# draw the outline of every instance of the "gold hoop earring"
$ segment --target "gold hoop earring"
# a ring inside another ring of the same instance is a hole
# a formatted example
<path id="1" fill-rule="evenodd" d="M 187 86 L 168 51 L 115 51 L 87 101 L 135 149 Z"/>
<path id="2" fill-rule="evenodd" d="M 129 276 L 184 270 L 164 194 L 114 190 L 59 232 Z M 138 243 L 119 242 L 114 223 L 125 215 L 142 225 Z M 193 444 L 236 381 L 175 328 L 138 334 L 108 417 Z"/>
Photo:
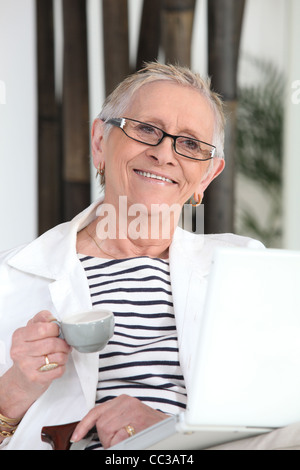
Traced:
<path id="1" fill-rule="evenodd" d="M 105 172 L 105 164 L 104 162 L 100 162 L 97 168 L 97 174 L 101 175 L 99 176 L 104 176 Z"/>
<path id="2" fill-rule="evenodd" d="M 196 201 L 196 195 L 194 192 L 193 198 L 192 196 L 189 202 L 193 207 L 197 207 L 201 204 L 202 200 L 201 196 L 199 195 L 198 194 L 198 198 Z"/>
<path id="3" fill-rule="evenodd" d="M 97 168 L 96 178 L 99 174 L 100 178 L 100 181 L 101 185 L 104 185 L 105 181 L 105 164 L 104 162 L 100 162 Z"/>

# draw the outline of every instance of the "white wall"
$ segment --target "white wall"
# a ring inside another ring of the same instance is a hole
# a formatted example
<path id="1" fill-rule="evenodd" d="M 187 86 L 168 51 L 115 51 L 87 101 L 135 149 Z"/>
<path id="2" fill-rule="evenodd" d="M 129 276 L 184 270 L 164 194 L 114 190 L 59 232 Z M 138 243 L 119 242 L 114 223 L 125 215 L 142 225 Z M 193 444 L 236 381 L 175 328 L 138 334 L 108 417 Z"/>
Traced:
<path id="1" fill-rule="evenodd" d="M 88 50 L 89 54 L 88 58 L 89 66 L 89 92 L 90 94 L 89 101 L 90 123 L 92 123 L 101 110 L 102 104 L 105 98 L 105 89 L 103 67 L 104 60 L 103 47 L 103 38 L 101 26 L 102 10 L 102 3 L 97 0 L 88 0 L 87 17 L 89 26 L 88 31 Z M 91 163 L 91 199 L 94 200 L 100 195 L 100 191 L 98 181 L 95 177 L 96 171 Z"/>
<path id="2" fill-rule="evenodd" d="M 286 0 L 247 0 L 245 6 L 245 11 L 242 31 L 238 77 L 238 82 L 240 87 L 252 85 L 261 79 L 261 74 L 258 68 L 254 66 L 252 60 L 257 59 L 270 62 L 283 72 L 286 68 L 287 59 L 286 54 L 287 18 L 287 4 Z M 242 220 L 241 215 L 246 208 L 249 209 L 259 223 L 261 227 L 265 227 L 270 217 L 270 200 L 264 190 L 251 179 L 239 174 L 236 179 L 235 197 L 235 229 L 238 234 L 249 235 L 241 226 Z M 279 237 L 271 243 L 273 248 L 282 246 L 282 239 Z"/>
<path id="3" fill-rule="evenodd" d="M 255 75 L 254 68 L 245 60 L 246 56 L 258 57 L 273 62 L 285 76 L 286 82 L 284 103 L 285 109 L 283 188 L 283 235 L 282 244 L 283 248 L 300 250 L 300 186 L 299 182 L 300 170 L 300 160 L 299 156 L 300 142 L 300 92 L 297 96 L 299 103 L 293 102 L 292 97 L 295 90 L 291 86 L 300 79 L 300 0 L 247 0 L 241 42 L 241 56 L 238 79 L 240 84 L 244 85 L 256 80 L 259 75 Z M 268 210 L 268 202 L 263 194 L 257 191 L 256 187 L 242 178 L 237 183 L 237 209 L 244 203 L 256 212 L 258 219 L 263 220 Z"/>
<path id="4" fill-rule="evenodd" d="M 285 210 L 283 222 L 284 230 L 284 246 L 288 248 L 300 250 L 300 35 L 299 31 L 300 19 L 300 4 L 299 0 L 290 0 L 288 12 L 288 29 L 287 66 L 286 70 L 287 74 L 287 82 L 286 90 L 287 96 L 285 110 L 285 151 L 284 158 L 285 162 L 284 169 L 284 188 L 283 201 Z"/>
<path id="5" fill-rule="evenodd" d="M 281 70 L 285 70 L 287 57 L 287 6 L 290 0 L 246 0 L 241 42 L 241 53 L 238 78 L 240 84 L 246 84 L 256 78 L 253 75 L 253 69 L 244 57 L 250 56 L 270 61 L 278 66 Z"/>
<path id="6" fill-rule="evenodd" d="M 0 0 L 0 81 L 4 82 L 6 91 L 6 99 L 4 103 L 0 101 L 0 215 L 1 219 L 0 240 L 0 251 L 31 240 L 37 235 L 37 155 L 36 150 L 37 145 L 36 116 L 36 77 L 34 0 Z"/>

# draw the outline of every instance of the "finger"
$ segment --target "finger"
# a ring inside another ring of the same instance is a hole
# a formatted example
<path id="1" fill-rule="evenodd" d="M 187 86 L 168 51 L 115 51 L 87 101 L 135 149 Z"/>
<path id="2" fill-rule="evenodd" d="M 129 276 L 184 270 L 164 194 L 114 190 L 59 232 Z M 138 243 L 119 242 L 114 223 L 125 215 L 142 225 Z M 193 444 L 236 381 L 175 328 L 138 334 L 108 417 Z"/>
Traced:
<path id="1" fill-rule="evenodd" d="M 117 433 L 120 440 L 124 439 L 129 436 L 124 427 L 128 424 L 128 416 L 129 408 L 127 405 L 138 402 L 138 400 L 133 398 L 122 395 L 97 406 L 90 411 L 77 426 L 73 434 L 71 439 L 73 442 L 77 442 L 83 438 L 88 432 L 91 429 L 96 425 L 100 441 L 105 448 L 110 447 L 110 443 Z"/>
<path id="2" fill-rule="evenodd" d="M 45 355 L 49 355 L 56 354 L 54 362 L 65 364 L 67 362 L 71 347 L 62 339 L 54 337 L 47 338 L 33 341 L 18 341 L 18 337 L 13 341 L 11 349 L 11 357 L 14 363 L 18 364 L 20 369 L 23 370 L 24 374 L 30 376 L 32 371 L 36 371 L 45 361 Z"/>
<path id="3" fill-rule="evenodd" d="M 110 433 L 104 430 L 103 427 L 100 431 L 97 426 L 98 437 L 99 435 L 99 440 L 101 443 L 104 449 L 108 449 L 114 445 L 128 438 L 130 436 L 129 435 L 126 430 L 125 427 L 121 427 L 113 432 Z"/>
<path id="4" fill-rule="evenodd" d="M 37 369 L 38 369 L 48 361 L 50 363 L 54 363 L 60 365 L 58 366 L 63 366 L 67 364 L 68 360 L 68 354 L 67 354 L 59 352 L 57 353 L 50 353 L 34 358 L 38 365 Z"/>
<path id="5" fill-rule="evenodd" d="M 109 443 L 105 446 L 101 440 L 101 442 L 105 449 L 113 446 L 117 444 L 130 437 L 125 427 L 124 427 L 114 434 Z"/>
<path id="6" fill-rule="evenodd" d="M 88 432 L 91 429 L 97 424 L 97 430 L 100 422 L 105 429 L 109 428 L 109 423 L 116 412 L 114 404 L 116 399 L 113 399 L 106 402 L 96 406 L 92 409 L 89 412 L 76 427 L 72 436 L 72 441 L 76 442 L 83 438 Z"/>
<path id="7" fill-rule="evenodd" d="M 50 322 L 54 320 L 55 320 L 55 318 L 51 312 L 47 310 L 43 310 L 39 312 L 27 323 L 47 322 Z"/>
<path id="8" fill-rule="evenodd" d="M 41 311 L 32 318 L 28 323 L 29 326 L 31 324 L 46 323 L 51 325 L 51 331 L 53 331 L 58 334 L 55 335 L 58 336 L 59 332 L 59 326 L 55 323 L 53 323 L 56 319 L 51 312 L 47 310 L 42 310 L 44 311 Z"/>
<path id="9" fill-rule="evenodd" d="M 137 398 L 122 395 L 115 398 L 110 401 L 111 408 L 104 413 L 101 419 L 97 423 L 97 429 L 100 441 L 106 449 L 131 436 L 125 428 L 130 425 L 133 428 L 134 434 L 168 417 L 163 413 L 150 407 L 143 403 Z"/>
<path id="10" fill-rule="evenodd" d="M 84 438 L 90 429 L 92 429 L 101 415 L 101 409 L 102 405 L 98 405 L 89 412 L 76 427 L 74 431 L 70 440 L 72 442 L 77 442 Z"/>
<path id="11" fill-rule="evenodd" d="M 60 377 L 64 374 L 66 367 L 66 363 L 65 359 L 61 356 L 57 355 L 51 355 L 39 358 L 38 366 L 36 370 L 37 375 L 36 380 L 41 383 L 45 383 L 53 380 Z"/>
<path id="12" fill-rule="evenodd" d="M 30 391 L 34 393 L 37 389 L 36 387 L 44 386 L 48 387 L 53 380 L 59 378 L 64 374 L 66 369 L 66 365 L 65 360 L 54 355 L 50 356 L 49 362 L 55 362 L 61 360 L 62 364 L 58 363 L 58 367 L 49 371 L 45 372 L 41 372 L 40 369 L 41 366 L 45 365 L 46 361 L 44 356 L 38 357 L 33 359 L 25 356 L 24 358 L 17 363 L 14 364 L 15 377 L 19 382 L 21 384 L 20 389 L 28 390 L 28 395 Z"/>
<path id="13" fill-rule="evenodd" d="M 57 337 L 59 334 L 59 328 L 57 324 L 50 321 L 37 321 L 34 318 L 33 321 L 29 322 L 24 329 L 20 329 L 24 336 L 24 341 L 34 341 L 50 337 Z"/>
<path id="14" fill-rule="evenodd" d="M 75 429 L 71 438 L 72 442 L 76 442 L 84 438 L 87 433 L 97 424 L 97 431 L 99 431 L 99 423 L 101 423 L 101 427 L 103 427 L 106 431 L 110 437 L 115 433 L 116 428 L 111 429 L 110 423 L 113 415 L 115 411 L 114 400 L 112 399 L 100 405 L 95 406 L 82 420 Z"/>
<path id="15" fill-rule="evenodd" d="M 46 359 L 51 363 L 55 363 L 61 366 L 65 366 L 68 360 L 69 351 L 65 352 L 61 351 L 55 351 L 51 350 L 46 352 L 46 349 L 42 349 L 42 352 L 37 353 L 30 351 L 27 354 L 26 351 L 19 355 L 17 351 L 13 350 L 12 357 L 14 361 L 23 372 L 24 374 L 29 376 L 36 371 L 42 366 L 46 363 Z"/>
<path id="16" fill-rule="evenodd" d="M 52 339 L 47 339 L 33 342 L 29 343 L 25 347 L 21 353 L 17 354 L 21 357 L 22 352 L 25 357 L 31 358 L 33 359 L 52 355 L 56 355 L 56 357 L 62 358 L 65 363 L 72 348 L 63 340 L 59 339 L 54 339 L 50 338 Z"/>
<path id="17" fill-rule="evenodd" d="M 48 337 L 27 343 L 25 347 L 29 355 L 33 357 L 42 356 L 48 355 L 52 353 L 58 353 L 69 354 L 72 349 L 70 345 L 64 340 L 55 336 L 53 337 Z"/>
<path id="18" fill-rule="evenodd" d="M 106 449 L 112 446 L 114 442 L 118 443 L 129 437 L 129 435 L 126 429 L 130 416 L 130 425 L 134 427 L 135 432 L 137 432 L 138 425 L 136 421 L 135 410 L 130 410 L 130 402 L 131 398 L 128 397 L 128 407 L 126 407 L 126 402 L 121 400 L 126 396 L 122 396 L 115 398 L 108 403 L 112 405 L 110 409 L 106 409 L 101 418 L 96 424 L 99 439 L 104 448 Z"/>

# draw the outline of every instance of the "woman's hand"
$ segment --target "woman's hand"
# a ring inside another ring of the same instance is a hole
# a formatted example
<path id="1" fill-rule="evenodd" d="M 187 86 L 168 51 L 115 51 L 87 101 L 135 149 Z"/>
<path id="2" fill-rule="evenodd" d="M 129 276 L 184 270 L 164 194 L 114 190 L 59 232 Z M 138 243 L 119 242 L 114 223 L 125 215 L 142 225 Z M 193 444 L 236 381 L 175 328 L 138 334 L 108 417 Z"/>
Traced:
<path id="1" fill-rule="evenodd" d="M 148 406 L 143 403 L 138 399 L 126 395 L 122 395 L 102 404 L 98 405 L 89 412 L 77 426 L 72 436 L 71 441 L 76 442 L 82 439 L 88 432 L 92 428 L 96 425 L 97 430 L 100 441 L 104 448 L 108 448 L 116 444 L 129 437 L 128 431 L 126 430 L 126 426 L 130 426 L 134 428 L 135 433 L 139 432 L 168 417 L 169 416 Z"/>
<path id="2" fill-rule="evenodd" d="M 57 337 L 59 333 L 57 324 L 53 323 L 54 318 L 49 311 L 41 311 L 24 327 L 17 330 L 13 334 L 11 350 L 11 357 L 13 361 L 13 366 L 1 377 L 0 381 L 1 391 L 5 391 L 8 393 L 1 393 L 0 400 L 0 409 L 3 414 L 13 418 L 22 417 L 34 401 L 47 390 L 52 381 L 62 376 L 65 371 L 65 367 L 71 348 L 65 341 Z M 50 371 L 42 372 L 38 369 L 45 364 L 45 356 L 48 357 L 49 362 L 58 364 L 58 367 Z"/>

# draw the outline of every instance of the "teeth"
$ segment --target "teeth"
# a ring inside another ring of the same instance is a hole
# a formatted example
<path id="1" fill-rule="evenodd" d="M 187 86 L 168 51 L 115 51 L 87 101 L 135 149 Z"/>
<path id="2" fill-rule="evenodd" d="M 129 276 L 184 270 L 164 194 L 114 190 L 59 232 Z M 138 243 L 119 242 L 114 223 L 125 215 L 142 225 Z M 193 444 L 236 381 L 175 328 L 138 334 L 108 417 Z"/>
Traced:
<path id="1" fill-rule="evenodd" d="M 147 172 L 139 171 L 137 170 L 136 172 L 140 175 L 144 176 L 145 177 L 156 179 L 164 181 L 171 183 L 173 183 L 173 181 L 167 178 L 160 176 Z"/>

